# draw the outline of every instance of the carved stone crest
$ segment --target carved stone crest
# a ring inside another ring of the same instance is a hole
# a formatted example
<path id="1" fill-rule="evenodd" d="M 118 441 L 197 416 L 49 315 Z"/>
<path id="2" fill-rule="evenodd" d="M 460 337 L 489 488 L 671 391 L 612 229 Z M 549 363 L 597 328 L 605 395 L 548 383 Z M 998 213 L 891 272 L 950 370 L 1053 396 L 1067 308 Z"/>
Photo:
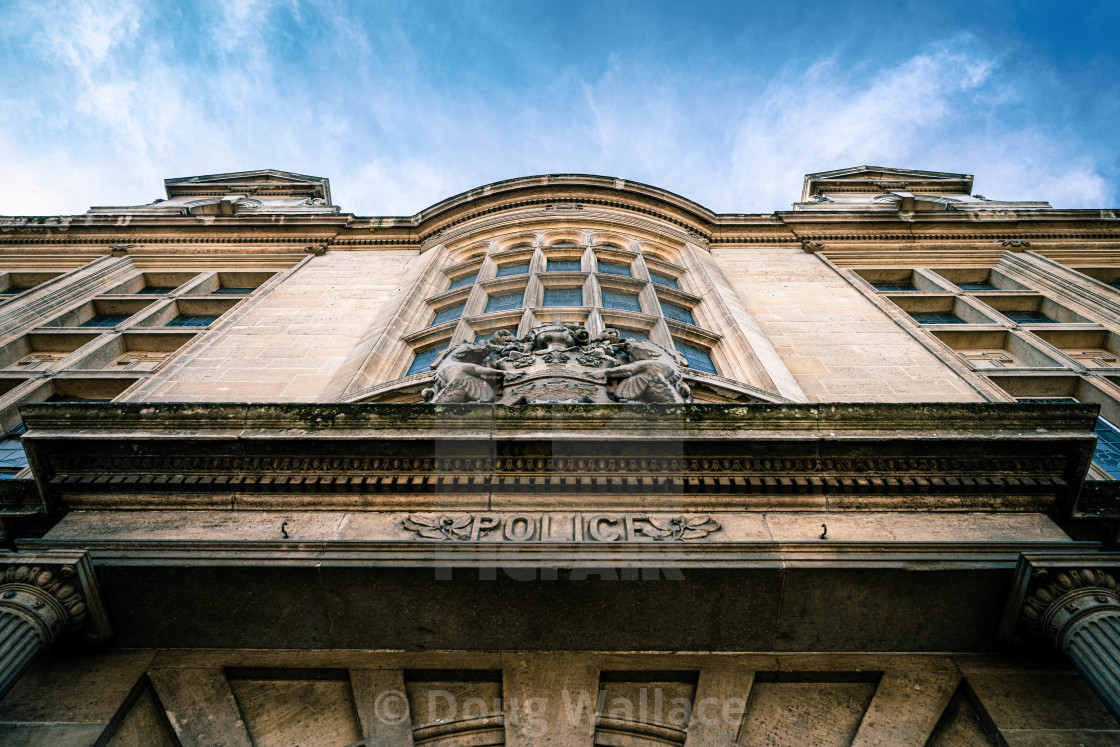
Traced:
<path id="1" fill-rule="evenodd" d="M 632 402 L 655 403 L 686 403 L 691 401 L 691 392 L 683 380 L 682 369 L 689 365 L 682 355 L 651 341 L 624 337 L 616 330 L 609 328 L 593 340 L 584 326 L 556 321 L 537 326 L 519 339 L 506 329 L 497 331 L 485 343 L 462 342 L 441 354 L 431 365 L 436 372 L 432 387 L 423 391 L 424 399 L 432 403 L 469 402 L 512 404 L 546 404 Z"/>

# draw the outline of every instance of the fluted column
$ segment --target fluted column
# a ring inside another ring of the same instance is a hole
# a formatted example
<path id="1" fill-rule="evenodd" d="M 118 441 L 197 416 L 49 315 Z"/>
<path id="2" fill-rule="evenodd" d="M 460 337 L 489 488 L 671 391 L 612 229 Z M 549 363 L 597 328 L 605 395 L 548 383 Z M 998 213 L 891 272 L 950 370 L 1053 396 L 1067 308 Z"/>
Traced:
<path id="1" fill-rule="evenodd" d="M 0 553 L 0 697 L 7 693 L 35 659 L 63 636 L 80 632 L 95 640 L 109 632 L 92 586 L 92 570 L 85 555 L 81 553 L 46 553 L 39 555 L 24 555 L 17 553 Z M 89 601 L 96 602 L 92 622 Z"/>
<path id="2" fill-rule="evenodd" d="M 1120 720 L 1120 587 L 1110 574 L 1094 569 L 1071 569 L 1040 575 L 1038 584 L 1023 606 L 1022 619 L 1026 630 L 1047 637 L 1059 651 L 1066 655 L 1114 715 Z"/>

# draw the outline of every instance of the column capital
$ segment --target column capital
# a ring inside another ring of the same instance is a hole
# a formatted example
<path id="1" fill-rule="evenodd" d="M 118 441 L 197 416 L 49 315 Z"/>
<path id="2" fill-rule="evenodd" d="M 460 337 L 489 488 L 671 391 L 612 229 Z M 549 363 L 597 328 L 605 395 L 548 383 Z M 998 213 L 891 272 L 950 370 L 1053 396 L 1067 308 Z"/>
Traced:
<path id="1" fill-rule="evenodd" d="M 1058 642 L 1068 625 L 1090 610 L 1114 607 L 1120 612 L 1120 553 L 1109 553 L 1087 548 L 1083 551 L 1052 553 L 1025 553 L 1020 556 L 998 631 L 999 638 L 1005 642 L 1023 645 L 1043 637 Z"/>
<path id="2" fill-rule="evenodd" d="M 24 612 L 35 618 L 43 628 L 46 640 L 52 641 L 63 635 L 78 635 L 92 642 L 103 640 L 111 633 L 108 620 L 103 608 L 89 556 L 87 551 L 48 551 L 31 553 L 0 551 L 0 608 L 7 608 Z"/>

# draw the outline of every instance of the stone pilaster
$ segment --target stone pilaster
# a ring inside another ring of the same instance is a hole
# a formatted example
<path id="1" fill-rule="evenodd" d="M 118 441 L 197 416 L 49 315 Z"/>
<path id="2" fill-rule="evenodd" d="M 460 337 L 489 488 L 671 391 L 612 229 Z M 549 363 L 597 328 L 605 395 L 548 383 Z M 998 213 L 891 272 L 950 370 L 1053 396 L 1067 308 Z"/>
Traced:
<path id="1" fill-rule="evenodd" d="M 92 570 L 86 554 L 81 552 L 48 552 L 38 554 L 0 553 L 0 698 L 8 691 L 36 658 L 65 636 L 79 634 L 93 641 L 108 635 L 108 627 L 94 586 Z"/>
<path id="2" fill-rule="evenodd" d="M 1038 571 L 1035 575 L 1036 586 L 1023 605 L 1021 618 L 1024 631 L 1045 637 L 1073 663 L 1114 715 L 1120 720 L 1120 586 L 1112 575 L 1099 569 L 1084 568 Z"/>

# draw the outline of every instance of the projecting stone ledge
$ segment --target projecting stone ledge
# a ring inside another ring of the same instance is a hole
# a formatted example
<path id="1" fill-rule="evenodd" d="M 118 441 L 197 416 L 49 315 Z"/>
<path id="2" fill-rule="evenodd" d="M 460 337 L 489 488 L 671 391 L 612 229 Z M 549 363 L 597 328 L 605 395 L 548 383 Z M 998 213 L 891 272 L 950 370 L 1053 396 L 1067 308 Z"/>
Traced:
<path id="1" fill-rule="evenodd" d="M 224 508 L 249 503 L 256 509 L 376 510 L 437 497 L 446 508 L 483 507 L 498 499 L 510 506 L 614 506 L 654 510 L 660 501 L 676 509 L 761 510 L 780 507 L 804 510 L 948 510 L 1045 511 L 1055 506 L 1068 513 L 1093 453 L 1095 405 L 946 404 L 748 405 L 566 405 L 544 406 L 392 404 L 85 404 L 32 404 L 21 409 L 29 430 L 23 438 L 48 508 Z"/>

